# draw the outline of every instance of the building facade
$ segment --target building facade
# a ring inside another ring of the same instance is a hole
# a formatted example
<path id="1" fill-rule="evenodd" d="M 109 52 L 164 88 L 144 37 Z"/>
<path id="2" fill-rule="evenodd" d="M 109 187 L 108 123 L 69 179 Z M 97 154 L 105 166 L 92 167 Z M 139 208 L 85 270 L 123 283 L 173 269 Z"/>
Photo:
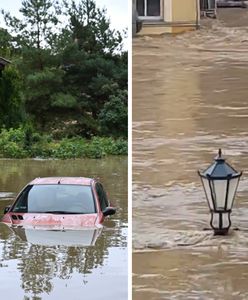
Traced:
<path id="1" fill-rule="evenodd" d="M 144 35 L 148 35 L 168 33 L 178 33 L 198 28 L 200 20 L 200 4 L 199 0 L 135 0 L 135 6 L 139 17 L 143 22 L 142 31 L 138 34 Z"/>

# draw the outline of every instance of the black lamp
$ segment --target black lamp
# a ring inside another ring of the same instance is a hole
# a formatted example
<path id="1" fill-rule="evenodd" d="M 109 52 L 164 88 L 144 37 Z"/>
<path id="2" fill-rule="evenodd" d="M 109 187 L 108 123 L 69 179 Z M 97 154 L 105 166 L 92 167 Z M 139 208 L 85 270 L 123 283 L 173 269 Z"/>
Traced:
<path id="1" fill-rule="evenodd" d="M 215 159 L 214 163 L 208 167 L 204 172 L 197 171 L 201 179 L 205 192 L 211 214 L 211 219 L 210 224 L 214 231 L 214 235 L 226 235 L 231 225 L 230 215 L 232 211 L 233 204 L 236 192 L 242 172 L 238 172 L 226 162 L 222 155 L 221 149 L 219 149 L 218 155 Z"/>

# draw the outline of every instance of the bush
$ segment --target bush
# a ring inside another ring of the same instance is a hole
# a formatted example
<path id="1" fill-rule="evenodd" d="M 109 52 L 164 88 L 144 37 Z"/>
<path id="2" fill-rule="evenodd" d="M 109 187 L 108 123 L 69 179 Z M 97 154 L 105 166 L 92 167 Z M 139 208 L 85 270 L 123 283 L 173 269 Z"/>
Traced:
<path id="1" fill-rule="evenodd" d="M 65 138 L 61 140 L 55 141 L 51 139 L 51 136 L 47 135 L 41 135 L 28 126 L 24 126 L 17 129 L 2 129 L 0 132 L 0 156 L 8 158 L 23 158 L 27 157 L 32 158 L 36 157 L 65 159 L 74 158 L 101 158 L 107 155 L 127 155 L 127 140 L 102 137 L 95 137 L 90 140 L 87 140 L 80 137 L 69 138 Z"/>
<path id="2" fill-rule="evenodd" d="M 27 157 L 27 153 L 24 149 L 20 148 L 16 142 L 11 142 L 10 140 L 10 142 L 3 146 L 3 148 L 2 153 L 3 157 L 10 158 L 23 158 Z"/>
<path id="3" fill-rule="evenodd" d="M 17 129 L 12 129 L 12 128 L 8 130 L 6 129 L 2 129 L 0 133 L 0 152 L 2 157 L 13 158 L 23 158 L 27 156 L 27 152 L 24 149 L 24 140 L 25 134 L 23 130 L 21 128 Z"/>
<path id="4" fill-rule="evenodd" d="M 52 154 L 53 157 L 56 158 L 64 159 L 71 158 L 77 158 L 86 156 L 84 154 L 85 143 L 83 139 L 79 140 L 71 139 L 62 139 L 54 148 Z"/>
<path id="5" fill-rule="evenodd" d="M 127 96 L 127 92 L 120 91 L 118 95 L 116 96 L 111 96 L 108 102 L 105 103 L 103 108 L 99 116 L 100 123 L 102 131 L 102 133 L 107 134 L 114 135 L 112 136 L 119 137 L 123 136 L 127 137 L 128 127 L 128 119 Z"/>

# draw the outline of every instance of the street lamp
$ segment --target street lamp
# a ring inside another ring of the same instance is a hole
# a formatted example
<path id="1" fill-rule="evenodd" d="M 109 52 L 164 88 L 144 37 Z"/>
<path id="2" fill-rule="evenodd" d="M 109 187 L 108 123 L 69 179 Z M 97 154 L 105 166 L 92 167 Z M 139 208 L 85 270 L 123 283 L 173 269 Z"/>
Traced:
<path id="1" fill-rule="evenodd" d="M 214 231 L 214 235 L 226 235 L 231 225 L 230 215 L 232 210 L 234 200 L 236 192 L 242 172 L 238 172 L 226 162 L 222 155 L 221 149 L 219 149 L 218 155 L 215 159 L 214 163 L 209 166 L 204 172 L 198 171 L 198 173 L 201 178 L 202 183 L 206 196 L 211 214 L 211 219 L 210 224 Z"/>

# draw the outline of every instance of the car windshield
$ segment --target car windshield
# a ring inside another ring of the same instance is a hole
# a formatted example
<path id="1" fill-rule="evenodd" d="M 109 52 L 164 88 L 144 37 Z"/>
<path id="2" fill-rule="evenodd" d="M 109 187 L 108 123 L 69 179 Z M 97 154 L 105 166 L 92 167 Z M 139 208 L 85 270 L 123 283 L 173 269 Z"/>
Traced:
<path id="1" fill-rule="evenodd" d="M 33 185 L 29 186 L 21 193 L 16 202 L 12 210 L 13 212 L 46 213 L 50 213 L 87 214 L 91 214 L 96 212 L 95 204 L 91 188 L 90 186 L 74 185 L 69 185 L 57 184 L 55 185 Z"/>

